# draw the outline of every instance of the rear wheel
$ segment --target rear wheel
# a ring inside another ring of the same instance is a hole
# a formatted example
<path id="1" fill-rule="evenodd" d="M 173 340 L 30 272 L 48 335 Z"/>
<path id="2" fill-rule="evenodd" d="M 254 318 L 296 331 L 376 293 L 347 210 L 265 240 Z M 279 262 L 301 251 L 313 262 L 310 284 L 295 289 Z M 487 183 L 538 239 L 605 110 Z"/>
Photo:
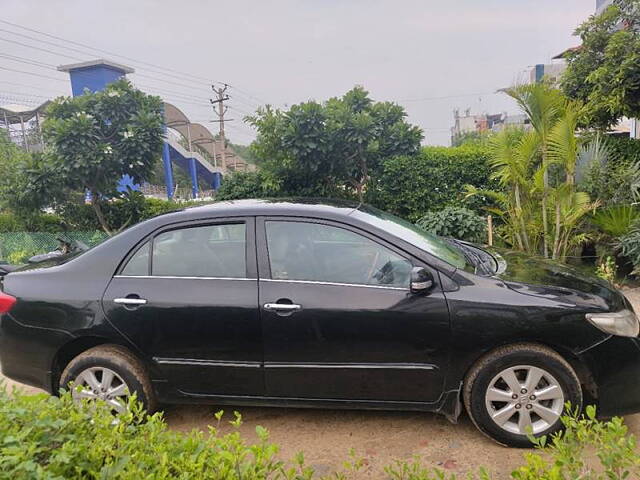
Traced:
<path id="1" fill-rule="evenodd" d="M 464 401 L 467 411 L 475 425 L 486 435 L 502 444 L 519 447 L 530 447 L 531 443 L 526 434 L 540 436 L 550 434 L 562 428 L 561 417 L 564 410 L 565 402 L 570 402 L 573 408 L 582 408 L 582 393 L 579 381 L 573 369 L 562 357 L 552 350 L 541 346 L 528 344 L 519 344 L 500 348 L 481 359 L 472 369 L 467 376 L 464 388 Z"/>
<path id="2" fill-rule="evenodd" d="M 70 386 L 74 399 L 103 400 L 111 407 L 114 413 L 122 413 L 130 396 L 135 392 L 137 400 L 141 402 L 149 413 L 153 412 L 156 407 L 156 399 L 147 373 L 143 365 L 131 352 L 124 348 L 116 345 L 104 345 L 89 349 L 76 357 L 69 363 L 62 373 L 60 384 L 63 389 Z"/>

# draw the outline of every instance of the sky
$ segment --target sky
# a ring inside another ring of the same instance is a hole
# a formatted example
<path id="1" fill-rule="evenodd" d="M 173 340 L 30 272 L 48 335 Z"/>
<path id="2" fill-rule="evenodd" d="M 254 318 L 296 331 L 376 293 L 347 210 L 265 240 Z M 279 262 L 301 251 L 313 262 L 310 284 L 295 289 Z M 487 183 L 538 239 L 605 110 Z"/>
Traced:
<path id="1" fill-rule="evenodd" d="M 55 66 L 104 57 L 137 69 L 129 78 L 143 90 L 160 95 L 183 110 L 193 120 L 217 129 L 208 99 L 212 96 L 211 81 L 230 84 L 227 135 L 233 143 L 248 144 L 256 135 L 241 119 L 266 103 L 282 108 L 311 99 L 320 101 L 343 94 L 355 85 L 363 85 L 375 100 L 396 102 L 405 107 L 410 122 L 424 129 L 424 144 L 449 145 L 454 108 L 480 113 L 518 112 L 512 102 L 497 90 L 522 80 L 532 65 L 549 62 L 554 55 L 580 42 L 572 33 L 595 9 L 595 0 L 173 0 L 2 0 L 0 11 L 0 104 L 15 103 L 31 105 L 58 95 L 71 94 L 67 74 L 55 70 Z M 75 43 L 43 36 L 40 31 Z"/>

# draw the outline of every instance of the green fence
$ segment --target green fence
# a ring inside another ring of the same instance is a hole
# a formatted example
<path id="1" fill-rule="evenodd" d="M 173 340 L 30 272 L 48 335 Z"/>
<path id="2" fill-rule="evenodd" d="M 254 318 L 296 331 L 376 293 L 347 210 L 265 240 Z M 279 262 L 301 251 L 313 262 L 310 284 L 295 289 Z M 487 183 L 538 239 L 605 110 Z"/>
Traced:
<path id="1" fill-rule="evenodd" d="M 106 234 L 102 232 L 76 232 L 53 233 L 33 232 L 20 232 L 0 233 L 0 260 L 8 263 L 15 264 L 25 263 L 27 259 L 34 255 L 45 253 L 55 250 L 59 245 L 58 238 L 63 238 L 68 241 L 77 240 L 82 242 L 89 246 L 94 246 L 108 238 Z"/>

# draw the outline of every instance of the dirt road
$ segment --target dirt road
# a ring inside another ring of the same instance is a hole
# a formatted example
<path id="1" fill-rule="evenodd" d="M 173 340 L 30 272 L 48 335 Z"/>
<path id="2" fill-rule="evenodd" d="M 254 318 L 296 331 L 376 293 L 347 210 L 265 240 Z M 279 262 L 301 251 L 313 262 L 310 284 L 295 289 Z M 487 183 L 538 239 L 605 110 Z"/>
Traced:
<path id="1" fill-rule="evenodd" d="M 367 475 L 371 478 L 386 478 L 381 468 L 396 459 L 409 459 L 418 454 L 425 463 L 441 467 L 453 473 L 463 473 L 484 466 L 494 473 L 496 478 L 507 478 L 512 469 L 522 463 L 523 450 L 504 448 L 494 443 L 478 432 L 467 417 L 463 416 L 458 425 L 452 425 L 445 418 L 431 414 L 396 412 L 348 411 L 264 408 L 238 408 L 245 422 L 239 429 L 248 440 L 255 440 L 255 426 L 260 425 L 270 430 L 272 441 L 280 445 L 282 459 L 290 459 L 300 450 L 304 451 L 306 460 L 320 473 L 326 473 L 341 468 L 351 448 L 355 449 L 359 456 L 365 458 Z M 194 429 L 206 429 L 207 425 L 216 423 L 212 415 L 219 409 L 214 406 L 168 406 L 164 412 L 170 428 L 183 431 Z M 626 417 L 630 431 L 640 438 L 640 414 Z M 636 311 L 640 311 L 640 289 L 625 292 L 636 307 Z M 225 419 L 232 419 L 233 408 L 226 407 Z M 231 427 L 226 425 L 223 430 L 231 432 Z"/>

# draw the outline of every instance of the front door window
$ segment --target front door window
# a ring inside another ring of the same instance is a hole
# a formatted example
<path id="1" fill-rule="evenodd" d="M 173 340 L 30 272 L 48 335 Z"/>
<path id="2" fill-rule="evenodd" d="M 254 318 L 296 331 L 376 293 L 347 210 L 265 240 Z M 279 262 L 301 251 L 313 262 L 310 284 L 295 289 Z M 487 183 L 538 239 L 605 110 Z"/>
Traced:
<path id="1" fill-rule="evenodd" d="M 266 221 L 267 242 L 272 278 L 278 280 L 293 280 L 408 288 L 411 269 L 411 263 L 387 248 L 364 236 L 345 229 L 324 224 L 286 221 Z"/>

